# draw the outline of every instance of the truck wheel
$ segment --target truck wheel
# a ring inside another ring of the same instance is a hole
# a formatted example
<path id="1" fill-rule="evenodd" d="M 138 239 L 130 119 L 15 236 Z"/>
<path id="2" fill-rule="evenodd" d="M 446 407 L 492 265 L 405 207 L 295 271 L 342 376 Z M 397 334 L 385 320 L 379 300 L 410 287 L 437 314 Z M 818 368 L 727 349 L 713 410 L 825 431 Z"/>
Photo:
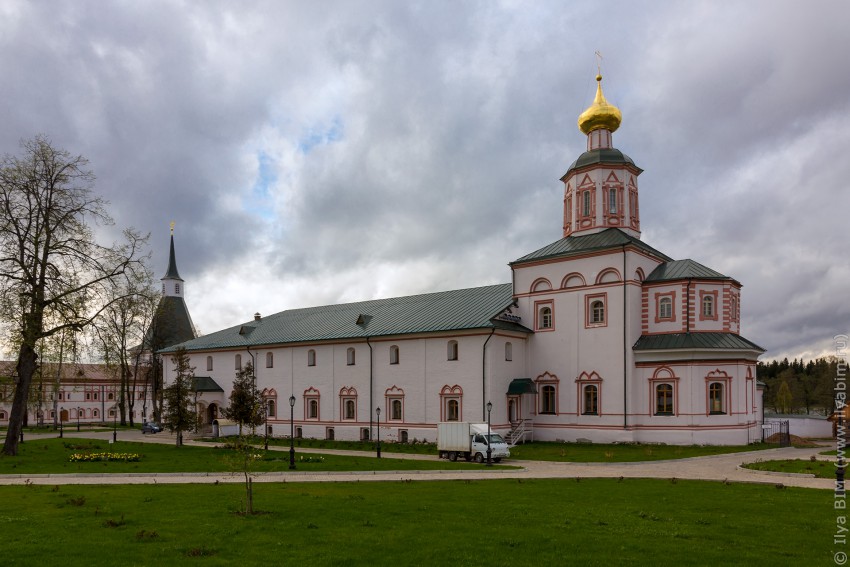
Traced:
<path id="1" fill-rule="evenodd" d="M 483 463 L 484 460 L 484 456 L 480 453 L 476 453 L 474 461 L 479 464 Z"/>
<path id="2" fill-rule="evenodd" d="M 451 462 L 456 462 L 457 458 L 457 453 L 453 451 L 451 452 L 449 452 L 448 457 Z"/>
<path id="3" fill-rule="evenodd" d="M 500 458 L 493 458 L 493 461 L 496 463 L 500 463 L 502 459 Z"/>

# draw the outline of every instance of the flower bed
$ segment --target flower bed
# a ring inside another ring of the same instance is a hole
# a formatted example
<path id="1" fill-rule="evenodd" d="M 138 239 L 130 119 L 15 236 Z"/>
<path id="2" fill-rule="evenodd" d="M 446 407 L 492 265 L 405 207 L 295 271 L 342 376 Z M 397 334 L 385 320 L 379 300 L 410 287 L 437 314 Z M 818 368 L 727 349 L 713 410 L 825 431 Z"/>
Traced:
<path id="1" fill-rule="evenodd" d="M 141 458 L 139 454 L 133 453 L 123 453 L 100 452 L 96 453 L 74 453 L 69 458 L 69 462 L 108 462 L 112 461 L 125 462 L 138 462 Z"/>

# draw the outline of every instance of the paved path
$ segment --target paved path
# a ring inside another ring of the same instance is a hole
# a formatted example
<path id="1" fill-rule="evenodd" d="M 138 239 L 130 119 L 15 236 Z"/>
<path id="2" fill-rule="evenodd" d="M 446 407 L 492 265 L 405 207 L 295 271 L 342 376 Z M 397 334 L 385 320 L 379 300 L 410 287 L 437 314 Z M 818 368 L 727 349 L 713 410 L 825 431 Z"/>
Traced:
<path id="1" fill-rule="evenodd" d="M 519 469 L 499 469 L 475 468 L 470 470 L 350 472 L 305 472 L 295 471 L 255 473 L 254 482 L 337 482 L 516 478 L 520 479 L 594 477 L 619 478 L 669 478 L 776 484 L 791 486 L 824 489 L 834 489 L 836 481 L 799 475 L 794 476 L 780 473 L 767 473 L 738 468 L 740 464 L 764 460 L 793 459 L 807 459 L 829 447 L 819 447 L 808 449 L 785 448 L 672 460 L 629 463 L 570 463 L 505 459 L 502 464 L 519 466 Z M 242 482 L 245 478 L 239 473 L 136 473 L 132 474 L 88 474 L 0 475 L 0 485 L 33 484 L 153 484 Z M 137 431 L 118 431 L 119 440 L 174 444 L 176 439 L 170 434 L 143 435 Z M 319 453 L 363 456 L 369 454 L 359 451 L 297 448 L 299 453 Z M 66 432 L 64 437 L 77 438 L 112 439 L 112 432 Z M 434 460 L 436 455 L 395 454 L 384 452 L 382 456 L 389 459 L 394 458 Z M 205 442 L 186 441 L 187 445 L 211 446 Z M 269 447 L 274 450 L 289 451 L 287 447 Z"/>

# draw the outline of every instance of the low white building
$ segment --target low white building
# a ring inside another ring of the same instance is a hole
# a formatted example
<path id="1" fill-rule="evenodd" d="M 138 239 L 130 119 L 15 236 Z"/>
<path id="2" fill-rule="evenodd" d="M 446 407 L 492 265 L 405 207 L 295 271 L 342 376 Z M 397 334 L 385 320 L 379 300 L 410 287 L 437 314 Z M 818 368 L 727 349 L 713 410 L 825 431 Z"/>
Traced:
<path id="1" fill-rule="evenodd" d="M 612 146 L 612 134 L 620 125 L 620 112 L 603 97 L 600 83 L 594 103 L 579 117 L 579 127 L 588 137 L 587 149 L 564 174 L 563 238 L 510 263 L 512 283 L 454 291 L 284 311 L 183 343 L 199 376 L 210 383 L 200 402 L 207 423 L 212 423 L 226 404 L 236 370 L 253 359 L 258 386 L 268 401 L 270 434 L 290 434 L 290 399 L 296 436 L 344 439 L 374 439 L 378 420 L 382 440 L 435 439 L 438 421 L 487 421 L 487 403 L 492 402 L 491 420 L 494 430 L 544 440 L 694 444 L 744 444 L 758 437 L 761 397 L 755 378 L 755 364 L 763 350 L 740 335 L 741 283 L 692 260 L 674 260 L 640 240 L 638 177 L 642 171 L 633 160 Z M 169 381 L 174 371 L 166 359 L 164 374 Z"/>

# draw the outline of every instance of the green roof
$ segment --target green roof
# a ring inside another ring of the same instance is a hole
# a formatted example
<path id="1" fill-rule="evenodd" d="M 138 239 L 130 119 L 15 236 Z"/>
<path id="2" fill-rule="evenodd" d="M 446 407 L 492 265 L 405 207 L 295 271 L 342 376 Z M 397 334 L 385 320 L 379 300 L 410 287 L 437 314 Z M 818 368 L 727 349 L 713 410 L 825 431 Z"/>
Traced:
<path id="1" fill-rule="evenodd" d="M 587 235 L 565 237 L 518 259 L 509 264 L 515 265 L 538 260 L 576 255 L 584 253 L 609 249 L 621 248 L 625 245 L 631 245 L 660 259 L 668 262 L 672 259 L 638 239 L 617 228 L 609 228 L 600 232 Z"/>
<path id="2" fill-rule="evenodd" d="M 765 352 L 765 349 L 734 333 L 716 332 L 698 332 L 694 333 L 680 333 L 649 335 L 642 335 L 634 345 L 632 350 L 639 351 L 686 349 L 713 349 L 746 350 Z"/>
<path id="3" fill-rule="evenodd" d="M 704 279 L 735 280 L 690 259 L 665 262 L 654 269 L 647 277 L 645 281 L 649 282 L 654 281 L 661 281 L 685 279 Z"/>
<path id="4" fill-rule="evenodd" d="M 578 159 L 571 164 L 567 171 L 561 179 L 562 181 L 574 170 L 587 166 L 597 164 L 629 165 L 637 168 L 639 173 L 643 171 L 633 163 L 635 162 L 630 157 L 615 148 L 602 148 L 588 151 L 580 155 Z"/>
<path id="5" fill-rule="evenodd" d="M 531 378 L 518 378 L 512 380 L 510 384 L 506 395 L 536 394 L 537 392 L 534 382 Z"/>
<path id="6" fill-rule="evenodd" d="M 203 350 L 330 340 L 364 339 L 368 337 L 475 329 L 504 329 L 530 333 L 530 330 L 519 324 L 493 319 L 514 303 L 511 283 L 402 297 L 288 310 L 232 327 L 180 344 L 188 350 Z M 166 352 L 176 350 L 176 345 L 165 349 Z"/>
<path id="7" fill-rule="evenodd" d="M 224 392 L 224 390 L 217 384 L 213 378 L 204 376 L 195 376 L 193 382 L 192 391 L 197 392 Z"/>

